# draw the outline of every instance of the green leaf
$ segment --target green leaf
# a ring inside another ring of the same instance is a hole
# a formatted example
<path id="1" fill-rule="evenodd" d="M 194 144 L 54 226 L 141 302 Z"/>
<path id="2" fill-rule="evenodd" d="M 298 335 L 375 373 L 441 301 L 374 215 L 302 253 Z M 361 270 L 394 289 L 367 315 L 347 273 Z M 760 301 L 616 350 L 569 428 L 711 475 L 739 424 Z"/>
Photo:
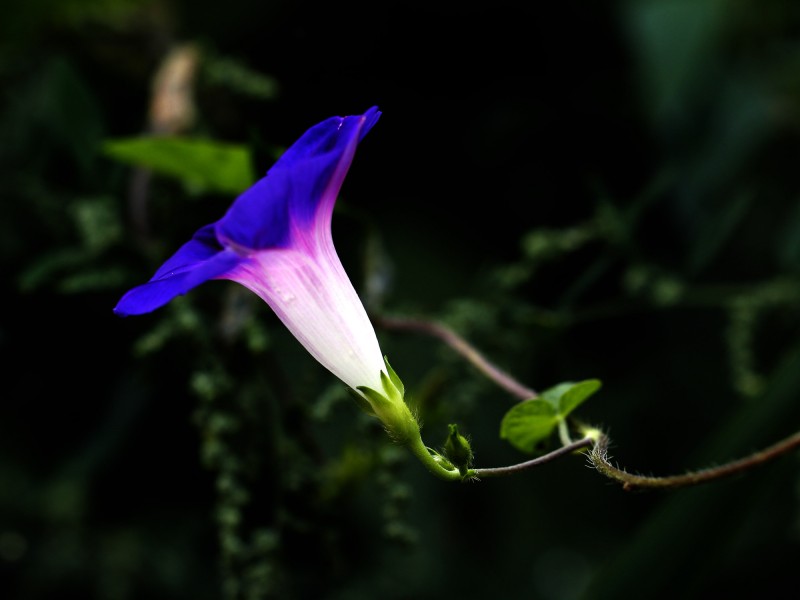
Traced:
<path id="1" fill-rule="evenodd" d="M 578 382 L 565 382 L 543 391 L 538 398 L 522 402 L 508 411 L 501 422 L 500 437 L 507 440 L 519 450 L 530 453 L 536 450 L 537 445 L 547 441 L 558 424 L 601 387 L 601 382 L 595 378 Z"/>
<path id="2" fill-rule="evenodd" d="M 541 392 L 540 398 L 549 402 L 558 412 L 560 409 L 560 403 L 562 396 L 576 384 L 575 382 L 564 382 L 550 388 Z"/>
<path id="3" fill-rule="evenodd" d="M 235 194 L 241 193 L 251 185 L 255 179 L 249 150 L 245 146 L 219 143 L 212 140 L 171 137 L 143 136 L 105 141 L 103 148 L 106 154 L 123 162 L 150 169 L 162 175 L 174 177 L 183 181 L 187 185 L 204 190 Z"/>
<path id="4" fill-rule="evenodd" d="M 571 412 L 597 391 L 602 385 L 600 381 L 596 379 L 591 379 L 578 382 L 564 382 L 543 391 L 540 395 L 540 399 L 544 400 L 551 404 L 558 414 L 563 418 Z"/>
<path id="5" fill-rule="evenodd" d="M 601 388 L 602 384 L 600 380 L 594 379 L 589 379 L 573 384 L 561 397 L 559 401 L 559 412 L 561 417 L 564 418 L 576 408 Z"/>
<path id="6" fill-rule="evenodd" d="M 541 399 L 534 399 L 519 403 L 506 413 L 501 423 L 500 432 L 500 437 L 507 440 L 515 447 L 523 452 L 532 453 L 540 443 L 546 441 L 553 431 L 560 419 L 556 409 L 549 401 Z"/>

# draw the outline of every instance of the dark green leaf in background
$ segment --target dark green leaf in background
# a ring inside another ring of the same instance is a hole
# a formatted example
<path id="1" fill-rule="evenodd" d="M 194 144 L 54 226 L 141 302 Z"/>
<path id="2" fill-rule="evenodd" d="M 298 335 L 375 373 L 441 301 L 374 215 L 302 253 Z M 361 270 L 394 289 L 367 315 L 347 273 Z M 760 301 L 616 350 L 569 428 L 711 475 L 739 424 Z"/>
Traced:
<path id="1" fill-rule="evenodd" d="M 104 144 L 104 151 L 110 156 L 122 161 L 136 166 L 150 169 L 159 174 L 176 178 L 184 182 L 188 187 L 206 191 L 236 194 L 241 193 L 255 181 L 250 152 L 247 147 L 240 145 L 228 144 L 202 139 L 142 136 L 138 137 L 110 140 Z"/>

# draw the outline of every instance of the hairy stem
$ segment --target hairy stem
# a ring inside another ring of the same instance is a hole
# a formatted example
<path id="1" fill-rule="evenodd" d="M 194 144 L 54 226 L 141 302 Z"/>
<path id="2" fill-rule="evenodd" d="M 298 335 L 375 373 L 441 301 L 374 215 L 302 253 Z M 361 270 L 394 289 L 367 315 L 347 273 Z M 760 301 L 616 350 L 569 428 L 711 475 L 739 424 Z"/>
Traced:
<path id="1" fill-rule="evenodd" d="M 611 463 L 608 456 L 609 437 L 601 435 L 590 452 L 590 459 L 595 468 L 604 475 L 621 483 L 626 491 L 631 491 L 645 489 L 672 489 L 700 484 L 744 472 L 771 460 L 796 448 L 800 447 L 800 431 L 772 445 L 749 456 L 714 467 L 699 470 L 680 475 L 660 477 L 631 474 Z"/>

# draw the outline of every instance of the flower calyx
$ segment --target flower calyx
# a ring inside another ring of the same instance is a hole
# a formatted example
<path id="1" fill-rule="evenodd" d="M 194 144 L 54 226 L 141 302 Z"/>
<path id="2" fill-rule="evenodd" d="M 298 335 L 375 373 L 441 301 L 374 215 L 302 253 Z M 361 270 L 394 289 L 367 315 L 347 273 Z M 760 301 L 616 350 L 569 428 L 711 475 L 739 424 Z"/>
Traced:
<path id="1" fill-rule="evenodd" d="M 383 424 L 387 431 L 394 440 L 402 444 L 420 436 L 420 428 L 417 420 L 406 403 L 404 398 L 405 388 L 402 382 L 385 357 L 384 356 L 385 371 L 380 372 L 382 390 L 378 391 L 367 386 L 358 386 L 353 395 L 361 408 L 369 414 L 378 418 Z"/>

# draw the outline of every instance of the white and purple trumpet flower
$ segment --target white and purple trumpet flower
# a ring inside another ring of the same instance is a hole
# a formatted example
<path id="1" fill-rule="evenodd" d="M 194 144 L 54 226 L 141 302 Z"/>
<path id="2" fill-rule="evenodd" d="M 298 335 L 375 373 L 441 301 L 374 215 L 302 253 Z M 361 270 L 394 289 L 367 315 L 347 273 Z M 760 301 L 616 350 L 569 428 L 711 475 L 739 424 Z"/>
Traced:
<path id="1" fill-rule="evenodd" d="M 383 419 L 386 407 L 376 406 L 375 390 L 390 401 L 397 395 L 394 390 L 385 390 L 386 383 L 396 388 L 400 381 L 384 361 L 372 324 L 335 251 L 331 233 L 331 219 L 336 199 L 358 144 L 379 119 L 380 113 L 374 106 L 361 116 L 331 117 L 311 128 L 281 156 L 264 177 L 239 197 L 219 221 L 203 227 L 158 269 L 150 281 L 127 292 L 113 310 L 120 316 L 144 314 L 162 306 L 174 298 L 211 279 L 228 279 L 244 285 L 263 299 L 300 343 L 325 367 L 352 389 L 370 390 L 362 395 L 369 403 L 363 407 Z"/>
<path id="2" fill-rule="evenodd" d="M 143 314 L 156 309 L 210 279 L 227 279 L 237 282 L 259 295 L 312 356 L 353 390 L 361 408 L 380 419 L 391 436 L 411 449 L 435 475 L 448 479 L 458 479 L 461 475 L 422 444 L 419 426 L 404 399 L 403 384 L 382 355 L 373 326 L 336 253 L 331 235 L 331 222 L 335 201 L 360 141 L 378 121 L 380 113 L 375 106 L 362 115 L 330 118 L 312 127 L 281 156 L 264 177 L 236 199 L 223 218 L 198 230 L 193 237 L 160 267 L 150 281 L 125 293 L 113 311 L 122 316 Z"/>

